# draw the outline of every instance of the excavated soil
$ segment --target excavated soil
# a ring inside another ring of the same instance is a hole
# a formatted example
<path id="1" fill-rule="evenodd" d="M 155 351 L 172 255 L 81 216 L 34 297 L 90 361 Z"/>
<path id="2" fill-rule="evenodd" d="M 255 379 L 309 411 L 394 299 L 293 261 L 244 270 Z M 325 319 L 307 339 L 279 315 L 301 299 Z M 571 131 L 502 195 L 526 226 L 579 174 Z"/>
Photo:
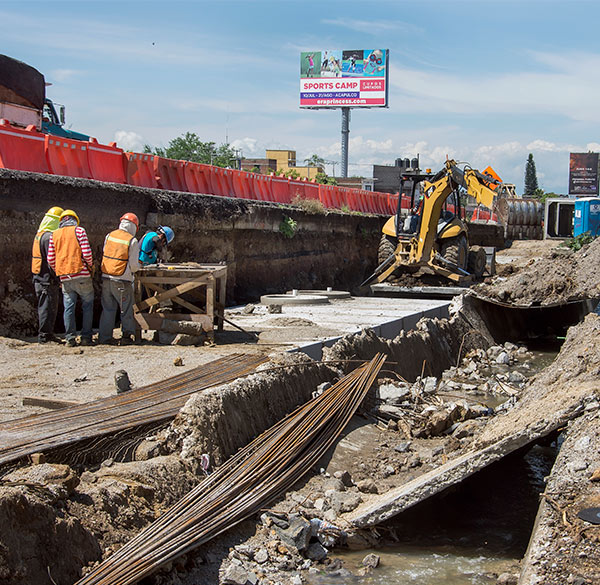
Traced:
<path id="1" fill-rule="evenodd" d="M 567 247 L 557 246 L 545 252 L 542 257 L 532 257 L 522 269 L 518 264 L 506 264 L 497 276 L 489 282 L 473 287 L 478 296 L 525 307 L 534 303 L 543 305 L 558 304 L 574 300 L 600 297 L 600 237 L 576 252 Z M 505 253 L 510 256 L 510 249 Z"/>

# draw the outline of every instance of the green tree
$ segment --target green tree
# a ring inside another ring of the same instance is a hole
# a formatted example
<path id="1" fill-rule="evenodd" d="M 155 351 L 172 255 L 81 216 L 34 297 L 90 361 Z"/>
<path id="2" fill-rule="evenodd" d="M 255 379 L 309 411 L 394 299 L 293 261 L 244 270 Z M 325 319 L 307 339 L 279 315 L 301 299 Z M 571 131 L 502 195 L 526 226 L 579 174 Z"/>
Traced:
<path id="1" fill-rule="evenodd" d="M 308 167 L 319 167 L 324 168 L 326 160 L 316 154 L 312 154 L 309 158 L 304 159 L 304 161 Z"/>
<path id="2" fill-rule="evenodd" d="M 529 153 L 528 158 L 526 165 L 525 171 L 524 190 L 524 197 L 534 197 L 535 193 L 538 188 L 538 183 L 535 164 L 532 153 Z"/>
<path id="3" fill-rule="evenodd" d="M 336 185 L 338 184 L 335 178 L 331 177 L 329 177 L 326 173 L 318 172 L 316 175 L 315 179 L 317 183 L 321 184 L 325 184 Z"/>
<path id="4" fill-rule="evenodd" d="M 222 144 L 217 146 L 215 142 L 202 142 L 197 134 L 188 132 L 170 141 L 166 148 L 158 147 L 152 147 L 148 144 L 144 145 L 144 152 L 154 154 L 163 157 L 178 160 L 183 160 L 223 167 L 237 167 L 237 161 L 234 150 L 227 144 Z"/>

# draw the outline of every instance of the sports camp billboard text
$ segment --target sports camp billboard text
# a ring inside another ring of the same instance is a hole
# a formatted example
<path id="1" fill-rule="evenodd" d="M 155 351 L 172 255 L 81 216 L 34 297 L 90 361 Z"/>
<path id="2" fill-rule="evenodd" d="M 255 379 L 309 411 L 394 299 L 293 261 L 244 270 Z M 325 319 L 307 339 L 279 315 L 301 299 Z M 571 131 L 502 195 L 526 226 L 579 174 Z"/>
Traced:
<path id="1" fill-rule="evenodd" d="M 385 49 L 372 49 L 370 50 L 329 50 L 301 52 L 300 75 L 300 107 L 313 108 L 367 107 L 388 107 L 388 75 L 389 51 Z"/>

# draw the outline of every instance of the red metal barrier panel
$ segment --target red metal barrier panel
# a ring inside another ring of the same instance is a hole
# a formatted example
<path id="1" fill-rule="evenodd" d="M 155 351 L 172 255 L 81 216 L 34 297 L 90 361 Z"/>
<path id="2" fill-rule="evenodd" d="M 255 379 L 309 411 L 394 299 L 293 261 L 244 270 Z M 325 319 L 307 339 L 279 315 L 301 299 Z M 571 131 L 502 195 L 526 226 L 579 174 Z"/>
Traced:
<path id="1" fill-rule="evenodd" d="M 119 183 L 126 183 L 126 160 L 123 155 L 123 150 L 117 147 L 115 142 L 108 145 L 99 144 L 95 138 L 90 138 L 87 145 L 88 161 L 91 177 L 96 180 Z"/>
<path id="2" fill-rule="evenodd" d="M 53 174 L 74 177 L 85 178 L 89 179 L 92 178 L 88 161 L 88 143 L 50 135 L 45 135 L 45 145 L 46 155 L 50 170 Z"/>
<path id="3" fill-rule="evenodd" d="M 257 199 L 264 201 L 272 201 L 271 184 L 270 177 L 256 173 L 247 173 L 250 175 L 250 179 L 252 183 L 252 188 L 253 192 Z"/>
<path id="4" fill-rule="evenodd" d="M 187 187 L 185 181 L 184 171 L 185 167 L 185 161 L 176 160 L 154 156 L 154 169 L 159 188 L 167 190 L 180 191 L 187 192 Z"/>
<path id="5" fill-rule="evenodd" d="M 127 161 L 126 175 L 127 179 L 127 184 L 140 187 L 153 188 L 159 188 L 154 169 L 154 155 L 143 153 L 126 152 L 125 157 Z"/>
<path id="6" fill-rule="evenodd" d="M 186 162 L 184 169 L 184 178 L 187 190 L 192 193 L 213 194 L 210 179 L 210 173 L 211 167 L 208 165 L 191 162 Z"/>
<path id="7" fill-rule="evenodd" d="M 290 204 L 291 203 L 290 186 L 290 182 L 288 178 L 272 176 L 270 177 L 271 183 L 271 189 L 272 199 L 274 202 Z"/>
<path id="8" fill-rule="evenodd" d="M 334 197 L 334 193 L 335 187 L 332 185 L 319 185 L 319 199 L 323 205 L 327 208 L 335 208 Z"/>
<path id="9" fill-rule="evenodd" d="M 2 168 L 33 172 L 46 173 L 50 172 L 45 152 L 45 136 L 37 131 L 34 126 L 29 126 L 26 130 L 13 127 L 5 120 L 1 118 L 0 123 L 0 167 Z"/>

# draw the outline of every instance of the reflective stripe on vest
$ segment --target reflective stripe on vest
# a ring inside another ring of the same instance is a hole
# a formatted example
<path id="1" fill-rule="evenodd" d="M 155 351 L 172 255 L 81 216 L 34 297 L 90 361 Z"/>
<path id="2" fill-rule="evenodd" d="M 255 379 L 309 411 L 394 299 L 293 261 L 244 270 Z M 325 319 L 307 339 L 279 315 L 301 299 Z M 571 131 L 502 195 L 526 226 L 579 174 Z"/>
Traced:
<path id="1" fill-rule="evenodd" d="M 40 274 L 42 266 L 42 257 L 41 252 L 40 241 L 42 236 L 45 232 L 40 230 L 36 235 L 33 242 L 32 251 L 32 257 L 31 270 L 33 274 Z"/>
<path id="2" fill-rule="evenodd" d="M 55 230 L 52 235 L 55 251 L 55 273 L 59 276 L 78 274 L 83 268 L 82 250 L 76 235 L 76 226 L 66 226 Z"/>
<path id="3" fill-rule="evenodd" d="M 103 256 L 101 268 L 103 274 L 114 276 L 120 276 L 124 274 L 126 270 L 129 258 L 129 247 L 134 237 L 124 230 L 117 229 L 109 234 L 106 240 L 103 251 Z"/>

